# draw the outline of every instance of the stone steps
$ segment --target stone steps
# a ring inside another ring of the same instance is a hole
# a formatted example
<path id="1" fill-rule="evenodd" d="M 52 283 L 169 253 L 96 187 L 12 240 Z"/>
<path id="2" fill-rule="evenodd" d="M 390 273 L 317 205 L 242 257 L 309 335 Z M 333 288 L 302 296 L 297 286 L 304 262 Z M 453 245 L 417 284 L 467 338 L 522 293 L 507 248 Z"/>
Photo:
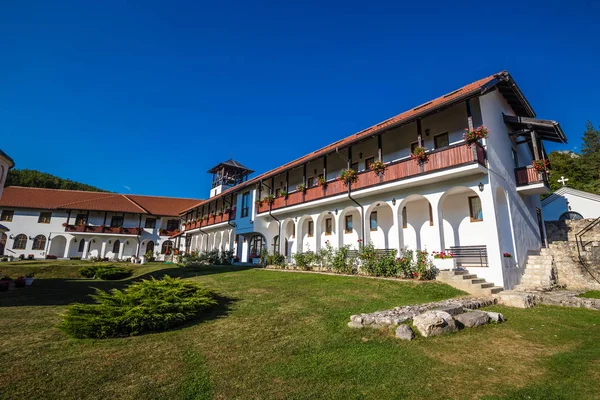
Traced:
<path id="1" fill-rule="evenodd" d="M 515 288 L 516 290 L 535 289 L 549 287 L 553 287 L 556 283 L 556 275 L 554 269 L 554 259 L 548 248 L 543 248 L 537 253 L 530 252 L 527 257 L 525 264 L 525 269 L 520 282 Z"/>
<path id="2" fill-rule="evenodd" d="M 467 270 L 462 269 L 460 270 L 440 271 L 439 275 L 435 279 L 439 281 L 450 285 L 471 294 L 481 296 L 490 296 L 498 293 L 502 291 L 504 287 L 496 286 L 492 282 L 488 282 L 484 279 L 476 276 L 478 275 L 469 273 Z"/>

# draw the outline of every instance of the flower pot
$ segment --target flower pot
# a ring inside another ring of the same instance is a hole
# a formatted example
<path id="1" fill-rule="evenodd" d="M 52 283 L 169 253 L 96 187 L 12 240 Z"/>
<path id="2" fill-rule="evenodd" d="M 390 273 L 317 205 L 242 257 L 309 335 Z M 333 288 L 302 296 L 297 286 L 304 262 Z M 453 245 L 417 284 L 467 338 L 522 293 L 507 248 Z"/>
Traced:
<path id="1" fill-rule="evenodd" d="M 445 259 L 438 258 L 434 258 L 433 261 L 434 266 L 439 270 L 450 270 L 454 269 L 454 259 L 452 258 L 443 258 Z"/>
<path id="2" fill-rule="evenodd" d="M 34 277 L 26 277 L 25 280 L 26 286 L 30 286 L 34 280 Z"/>
<path id="3" fill-rule="evenodd" d="M 513 268 L 515 265 L 514 261 L 512 257 L 503 257 L 503 264 L 504 268 L 508 269 L 509 268 Z"/>

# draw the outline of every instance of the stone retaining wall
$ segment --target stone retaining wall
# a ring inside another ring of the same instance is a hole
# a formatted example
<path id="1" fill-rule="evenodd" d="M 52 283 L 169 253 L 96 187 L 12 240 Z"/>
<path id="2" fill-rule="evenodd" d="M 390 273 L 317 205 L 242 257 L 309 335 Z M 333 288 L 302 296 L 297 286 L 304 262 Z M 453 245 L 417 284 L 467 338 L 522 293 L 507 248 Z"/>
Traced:
<path id="1" fill-rule="evenodd" d="M 579 261 L 575 235 L 583 229 L 593 221 L 592 219 L 585 219 L 581 220 L 553 221 L 546 221 L 546 231 L 549 244 L 549 250 L 553 257 L 557 272 L 558 284 L 563 285 L 570 289 L 579 289 L 584 290 L 593 289 L 597 290 L 600 289 L 600 257 L 600 223 L 584 235 L 583 239 L 588 245 L 582 252 L 582 256 L 584 260 L 584 266 Z"/>

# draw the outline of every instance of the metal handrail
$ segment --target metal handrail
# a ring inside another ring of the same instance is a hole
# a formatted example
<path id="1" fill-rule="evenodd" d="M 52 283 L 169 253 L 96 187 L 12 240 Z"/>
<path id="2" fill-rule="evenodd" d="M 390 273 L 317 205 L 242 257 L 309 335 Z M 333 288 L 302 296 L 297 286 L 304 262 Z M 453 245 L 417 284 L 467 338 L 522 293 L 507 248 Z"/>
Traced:
<path id="1" fill-rule="evenodd" d="M 583 236 L 592 229 L 596 226 L 600 224 L 600 217 L 598 217 L 580 231 L 574 235 L 576 240 L 578 255 L 578 260 L 581 265 L 588 273 L 594 280 L 600 284 L 600 280 L 594 276 L 594 274 L 590 270 L 586 264 L 586 262 L 582 255 L 582 251 L 585 251 L 585 247 L 591 242 L 583 243 Z"/>

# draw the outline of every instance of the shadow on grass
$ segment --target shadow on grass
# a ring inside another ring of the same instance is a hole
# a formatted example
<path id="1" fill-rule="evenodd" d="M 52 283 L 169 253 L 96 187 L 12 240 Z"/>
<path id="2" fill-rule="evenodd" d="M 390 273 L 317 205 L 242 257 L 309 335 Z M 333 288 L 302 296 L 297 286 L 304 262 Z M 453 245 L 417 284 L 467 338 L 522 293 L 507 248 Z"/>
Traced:
<path id="1" fill-rule="evenodd" d="M 75 303 L 92 303 L 93 299 L 89 296 L 95 293 L 94 288 L 103 290 L 122 289 L 134 282 L 143 279 L 159 279 L 166 276 L 186 278 L 247 270 L 253 268 L 249 267 L 227 266 L 207 266 L 209 267 L 186 268 L 171 267 L 153 271 L 127 279 L 116 281 L 110 281 L 90 279 L 62 279 L 58 278 L 44 279 L 36 279 L 31 287 L 11 289 L 7 292 L 0 292 L 0 307 L 37 306 L 60 306 Z M 217 299 L 220 305 L 222 299 Z"/>

